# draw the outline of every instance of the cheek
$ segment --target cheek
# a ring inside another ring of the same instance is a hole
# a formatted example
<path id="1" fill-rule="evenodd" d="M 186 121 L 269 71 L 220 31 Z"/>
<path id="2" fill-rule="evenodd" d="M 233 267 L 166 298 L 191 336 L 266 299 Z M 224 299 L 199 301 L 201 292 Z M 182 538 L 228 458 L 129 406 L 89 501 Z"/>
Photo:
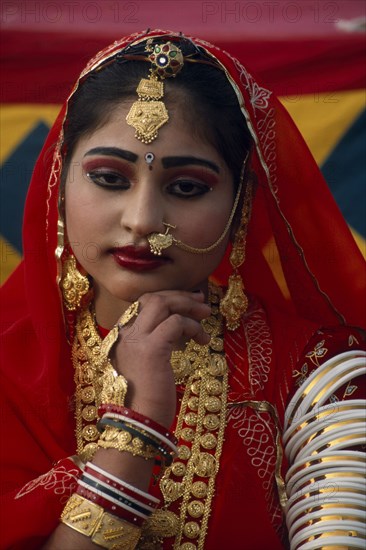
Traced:
<path id="1" fill-rule="evenodd" d="M 66 225 L 69 237 L 71 238 L 71 233 L 82 235 L 88 231 L 95 225 L 101 211 L 98 207 L 99 203 L 95 198 L 90 190 L 81 183 L 76 180 L 76 181 L 66 183 L 65 194 L 65 217 Z"/>
<path id="2" fill-rule="evenodd" d="M 208 246 L 216 241 L 222 234 L 228 222 L 231 212 L 232 205 L 227 200 L 217 201 L 202 208 L 195 210 L 191 210 L 186 217 L 181 218 L 181 230 L 185 235 L 185 239 L 189 238 L 197 247 Z"/>
<path id="3" fill-rule="evenodd" d="M 189 223 L 185 222 L 182 228 L 184 227 L 184 236 L 183 231 L 177 236 L 185 243 L 197 248 L 205 248 L 209 247 L 218 241 L 222 235 L 227 224 L 230 214 L 230 206 L 223 205 L 223 208 L 213 212 L 211 208 L 208 212 L 201 212 L 199 216 L 188 216 Z M 230 238 L 230 231 L 227 231 L 221 242 L 216 245 L 212 251 L 195 254 L 182 251 L 182 257 L 188 264 L 192 277 L 207 277 L 217 268 L 225 254 Z"/>
<path id="4" fill-rule="evenodd" d="M 81 208 L 69 203 L 66 207 L 66 232 L 68 241 L 73 252 L 78 262 L 88 273 L 92 274 L 101 256 L 102 250 L 101 241 L 97 232 L 98 222 L 94 213 L 90 212 L 87 208 Z"/>

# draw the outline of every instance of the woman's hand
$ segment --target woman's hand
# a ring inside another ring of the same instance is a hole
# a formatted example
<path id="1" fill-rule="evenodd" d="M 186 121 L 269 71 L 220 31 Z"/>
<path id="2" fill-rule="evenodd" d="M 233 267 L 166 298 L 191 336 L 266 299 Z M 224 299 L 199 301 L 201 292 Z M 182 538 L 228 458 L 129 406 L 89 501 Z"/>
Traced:
<path id="1" fill-rule="evenodd" d="M 169 428 L 175 416 L 176 406 L 176 393 L 174 377 L 170 363 L 171 351 L 181 348 L 188 340 L 193 339 L 200 344 L 207 344 L 210 338 L 201 326 L 200 321 L 210 315 L 210 307 L 204 303 L 204 296 L 202 292 L 196 293 L 181 291 L 164 291 L 155 293 L 148 293 L 141 296 L 138 317 L 120 331 L 120 337 L 113 350 L 112 361 L 116 370 L 126 378 L 128 382 L 126 405 L 164 425 Z"/>

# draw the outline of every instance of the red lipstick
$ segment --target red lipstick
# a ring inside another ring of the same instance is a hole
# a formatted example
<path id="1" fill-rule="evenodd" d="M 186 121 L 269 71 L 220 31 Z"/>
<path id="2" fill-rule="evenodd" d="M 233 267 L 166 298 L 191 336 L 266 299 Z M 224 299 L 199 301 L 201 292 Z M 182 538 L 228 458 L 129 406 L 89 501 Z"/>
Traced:
<path id="1" fill-rule="evenodd" d="M 152 254 L 149 248 L 145 248 L 128 245 L 129 246 L 115 248 L 111 249 L 111 254 L 118 265 L 132 271 L 138 271 L 138 272 L 154 270 L 171 261 L 167 256 L 159 256 Z"/>

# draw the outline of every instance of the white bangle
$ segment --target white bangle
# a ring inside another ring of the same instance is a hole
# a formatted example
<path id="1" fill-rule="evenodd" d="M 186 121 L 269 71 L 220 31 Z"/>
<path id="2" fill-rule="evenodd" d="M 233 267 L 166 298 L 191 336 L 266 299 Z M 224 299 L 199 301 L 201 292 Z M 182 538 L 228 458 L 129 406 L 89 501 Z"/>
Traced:
<path id="1" fill-rule="evenodd" d="M 354 549 L 365 550 L 365 541 L 357 537 L 345 536 L 330 536 L 325 539 L 316 539 L 305 543 L 301 545 L 301 550 L 323 550 L 325 546 L 330 549 L 339 550 L 352 550 Z M 326 543 L 324 542 L 326 539 Z"/>
<path id="2" fill-rule="evenodd" d="M 288 445 L 286 447 L 286 453 L 290 462 L 292 462 L 296 459 L 300 458 L 300 451 L 314 438 L 319 440 L 320 434 L 325 436 L 329 434 L 330 438 L 334 432 L 333 426 L 344 426 L 346 429 L 348 424 L 352 425 L 359 422 L 364 426 L 365 420 L 365 412 L 359 408 L 349 411 L 343 411 L 333 414 L 331 425 L 329 420 L 325 423 L 314 422 L 300 430 L 288 441 Z M 307 454 L 311 455 L 311 451 Z"/>
<path id="3" fill-rule="evenodd" d="M 291 541 L 291 550 L 297 550 L 298 548 L 302 548 L 302 543 L 308 542 L 307 539 L 321 535 L 325 535 L 322 539 L 322 546 L 328 546 L 327 536 L 339 536 L 347 536 L 348 532 L 354 532 L 359 539 L 366 535 L 366 529 L 361 522 L 349 520 L 342 521 L 341 523 L 336 520 L 331 520 L 329 521 L 322 521 L 317 524 L 311 525 L 306 527 L 295 534 Z M 350 538 L 353 538 L 353 534 Z"/>
<path id="4" fill-rule="evenodd" d="M 316 369 L 302 384 L 286 410 L 284 441 L 285 452 L 290 464 L 286 477 L 286 490 L 288 498 L 285 511 L 291 550 L 315 550 L 335 544 L 347 548 L 365 548 L 366 523 L 365 506 L 366 491 L 365 484 L 365 474 L 366 456 L 357 448 L 366 443 L 365 424 L 365 410 L 366 400 L 355 399 L 327 404 L 324 404 L 338 389 L 366 372 L 366 353 L 362 351 L 351 351 L 335 356 Z"/>
<path id="5" fill-rule="evenodd" d="M 309 469 L 319 464 L 320 465 L 328 465 L 332 467 L 346 463 L 354 464 L 356 467 L 360 466 L 366 470 L 366 455 L 364 452 L 351 450 L 336 450 L 334 451 L 328 450 L 322 452 L 317 455 L 300 460 L 296 460 L 289 468 L 286 475 L 286 482 L 293 478 L 298 472 L 313 471 Z"/>
<path id="6" fill-rule="evenodd" d="M 283 433 L 283 444 L 286 445 L 289 439 L 294 437 L 296 433 L 315 423 L 321 428 L 325 427 L 332 423 L 333 416 L 341 412 L 350 412 L 354 410 L 361 410 L 363 414 L 365 414 L 366 406 L 366 399 L 351 399 L 346 401 L 339 401 L 315 407 L 314 409 L 292 422 L 288 429 Z"/>
<path id="7" fill-rule="evenodd" d="M 304 399 L 311 388 L 317 385 L 317 384 L 328 371 L 332 371 L 333 374 L 335 368 L 340 365 L 340 366 L 349 359 L 361 359 L 366 357 L 366 353 L 362 350 L 356 350 L 347 352 L 337 355 L 328 360 L 315 370 L 309 376 L 296 392 L 286 409 L 284 425 L 284 431 L 286 431 L 296 414 L 298 418 L 304 416 L 307 412 L 302 405 Z M 301 406 L 301 411 L 299 415 L 297 409 Z"/>

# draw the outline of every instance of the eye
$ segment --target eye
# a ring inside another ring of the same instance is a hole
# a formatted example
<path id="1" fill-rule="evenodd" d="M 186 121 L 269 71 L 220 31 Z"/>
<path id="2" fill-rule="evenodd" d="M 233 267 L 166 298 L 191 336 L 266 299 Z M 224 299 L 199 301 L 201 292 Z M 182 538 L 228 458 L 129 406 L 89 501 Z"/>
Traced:
<path id="1" fill-rule="evenodd" d="M 92 182 L 101 187 L 108 188 L 113 190 L 128 189 L 130 185 L 129 180 L 123 175 L 115 171 L 104 169 L 100 169 L 96 170 L 92 170 L 87 172 L 87 176 Z"/>
<path id="2" fill-rule="evenodd" d="M 173 183 L 169 184 L 167 189 L 170 194 L 184 198 L 188 198 L 200 196 L 205 194 L 211 191 L 212 189 L 209 185 L 199 182 L 192 180 L 178 180 Z"/>

